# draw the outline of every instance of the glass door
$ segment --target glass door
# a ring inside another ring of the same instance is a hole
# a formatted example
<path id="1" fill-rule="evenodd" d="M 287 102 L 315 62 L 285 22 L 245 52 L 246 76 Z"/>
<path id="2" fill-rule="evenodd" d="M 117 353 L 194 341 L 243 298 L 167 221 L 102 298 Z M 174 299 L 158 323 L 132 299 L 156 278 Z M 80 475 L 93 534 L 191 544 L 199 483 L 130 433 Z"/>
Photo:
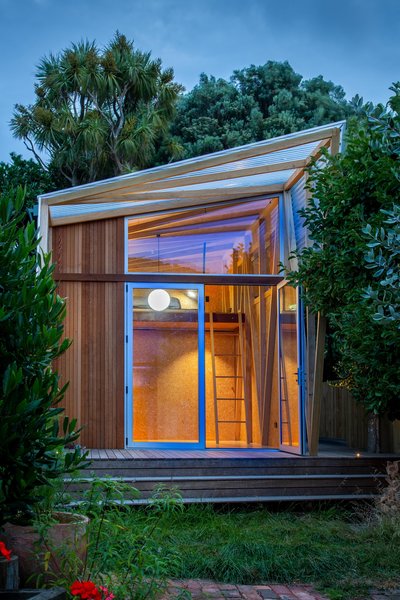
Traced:
<path id="1" fill-rule="evenodd" d="M 301 335 L 302 320 L 299 293 L 299 289 L 285 283 L 278 287 L 278 328 L 279 332 L 278 341 L 279 365 L 279 405 L 280 427 L 280 449 L 292 453 L 299 454 L 303 453 L 303 404 L 304 384 Z"/>
<path id="2" fill-rule="evenodd" d="M 127 284 L 127 330 L 126 393 L 127 397 L 126 416 L 126 447 L 169 448 L 204 448 L 204 294 L 202 285 L 190 284 L 167 284 L 163 285 L 141 284 Z"/>

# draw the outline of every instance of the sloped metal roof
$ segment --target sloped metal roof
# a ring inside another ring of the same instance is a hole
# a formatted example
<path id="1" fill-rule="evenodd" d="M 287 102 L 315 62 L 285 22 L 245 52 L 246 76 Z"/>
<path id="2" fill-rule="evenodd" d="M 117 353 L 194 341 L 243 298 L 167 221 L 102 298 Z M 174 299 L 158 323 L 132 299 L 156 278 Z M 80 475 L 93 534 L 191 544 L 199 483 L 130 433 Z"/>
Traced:
<path id="1" fill-rule="evenodd" d="M 166 210 L 170 207 L 177 210 L 181 207 L 200 205 L 215 202 L 281 192 L 300 178 L 311 157 L 318 156 L 322 146 L 331 147 L 333 137 L 339 138 L 344 128 L 344 121 L 300 132 L 170 164 L 43 195 L 39 198 L 42 206 L 49 206 L 50 222 L 54 225 L 130 214 L 131 210 L 136 214 Z"/>

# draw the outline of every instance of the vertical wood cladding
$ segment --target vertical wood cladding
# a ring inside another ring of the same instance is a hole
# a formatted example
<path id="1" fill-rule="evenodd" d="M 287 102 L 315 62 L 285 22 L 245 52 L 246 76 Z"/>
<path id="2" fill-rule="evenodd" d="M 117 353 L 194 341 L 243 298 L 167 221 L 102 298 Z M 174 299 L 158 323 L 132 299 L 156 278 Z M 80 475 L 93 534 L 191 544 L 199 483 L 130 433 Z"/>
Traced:
<path id="1" fill-rule="evenodd" d="M 52 230 L 53 259 L 56 264 L 56 273 L 107 274 L 120 274 L 124 272 L 124 219 L 120 218 L 55 227 Z"/>
<path id="2" fill-rule="evenodd" d="M 89 448 L 124 448 L 124 284 L 119 282 L 93 282 L 59 281 L 59 293 L 67 301 L 67 315 L 65 321 L 65 336 L 72 339 L 72 346 L 57 361 L 55 366 L 61 375 L 61 383 L 70 382 L 64 401 L 67 416 L 78 418 L 79 425 L 83 427 L 80 442 Z M 124 219 L 113 220 L 58 227 L 53 229 L 53 259 L 57 265 L 55 279 L 58 273 L 107 274 L 124 272 Z"/>

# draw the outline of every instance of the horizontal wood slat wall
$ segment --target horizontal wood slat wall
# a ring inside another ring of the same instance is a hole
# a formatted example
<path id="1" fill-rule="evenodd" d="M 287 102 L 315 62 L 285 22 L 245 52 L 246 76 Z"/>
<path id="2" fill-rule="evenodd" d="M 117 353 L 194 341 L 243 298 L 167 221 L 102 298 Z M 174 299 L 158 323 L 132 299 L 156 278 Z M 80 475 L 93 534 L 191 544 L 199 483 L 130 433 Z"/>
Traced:
<path id="1" fill-rule="evenodd" d="M 77 418 L 79 425 L 84 427 L 79 442 L 90 448 L 124 448 L 124 282 L 59 281 L 58 294 L 67 299 L 67 313 L 65 321 L 65 336 L 72 339 L 72 344 L 65 354 L 57 360 L 55 365 L 61 376 L 61 383 L 70 382 L 63 404 L 68 416 Z M 58 227 L 53 230 L 53 259 L 58 264 L 54 275 L 71 272 L 91 274 L 124 273 L 124 219 L 112 219 L 107 221 Z"/>

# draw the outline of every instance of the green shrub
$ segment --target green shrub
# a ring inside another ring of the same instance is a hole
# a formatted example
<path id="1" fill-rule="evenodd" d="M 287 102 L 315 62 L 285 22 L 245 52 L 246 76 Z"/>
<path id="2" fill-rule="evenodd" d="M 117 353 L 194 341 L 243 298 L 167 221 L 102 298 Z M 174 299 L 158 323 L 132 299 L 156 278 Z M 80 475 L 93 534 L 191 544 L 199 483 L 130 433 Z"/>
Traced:
<path id="1" fill-rule="evenodd" d="M 65 417 L 60 421 L 63 410 L 59 405 L 63 398 L 65 387 L 60 390 L 58 374 L 52 370 L 52 362 L 65 351 L 71 342 L 62 339 L 65 302 L 56 294 L 56 285 L 52 277 L 53 267 L 50 262 L 50 255 L 38 255 L 39 239 L 33 223 L 24 226 L 24 189 L 4 194 L 0 199 L 0 375 L 1 379 L 0 400 L 0 524 L 6 521 L 25 523 L 32 519 L 35 507 L 41 500 L 41 490 L 64 472 L 73 472 L 82 462 L 84 457 L 78 449 L 66 451 L 66 446 L 77 439 L 76 421 Z M 58 428 L 61 421 L 61 434 Z"/>

